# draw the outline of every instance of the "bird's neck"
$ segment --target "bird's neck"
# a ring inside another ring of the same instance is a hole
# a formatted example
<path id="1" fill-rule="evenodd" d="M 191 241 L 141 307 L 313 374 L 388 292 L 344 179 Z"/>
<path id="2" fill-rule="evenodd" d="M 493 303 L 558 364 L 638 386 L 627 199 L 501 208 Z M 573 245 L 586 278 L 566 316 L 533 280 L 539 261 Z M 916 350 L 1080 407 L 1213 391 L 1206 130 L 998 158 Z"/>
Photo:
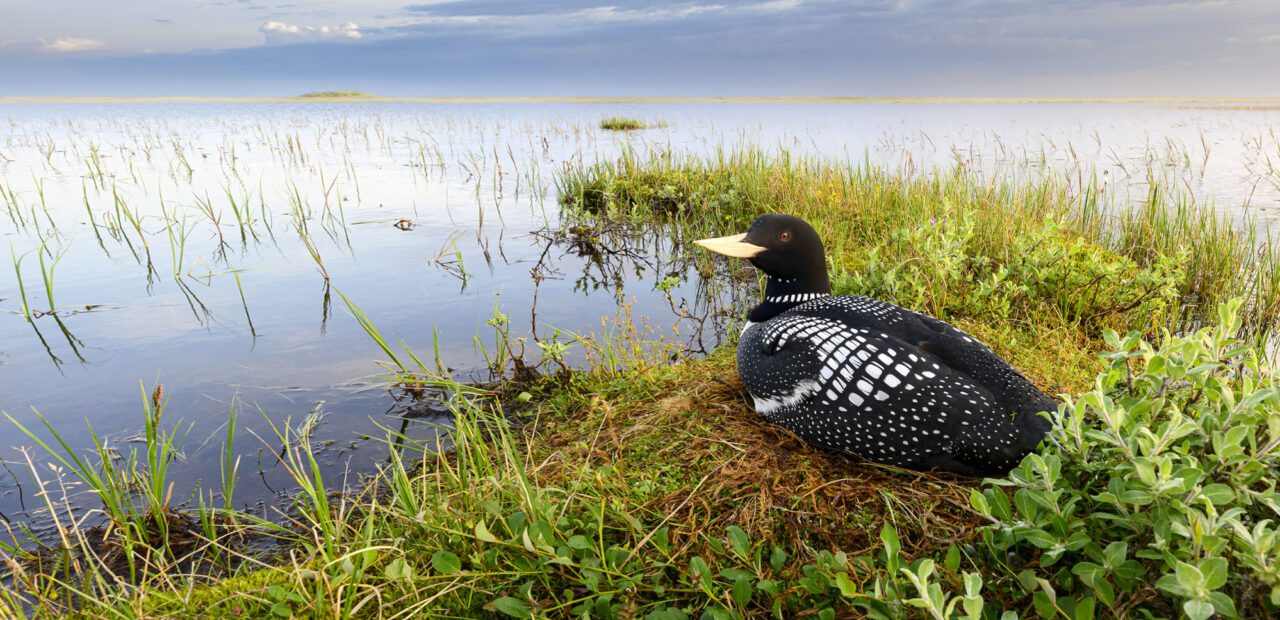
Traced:
<path id="1" fill-rule="evenodd" d="M 785 279 L 767 276 L 763 302 L 752 310 L 748 315 L 748 320 L 753 323 L 766 321 L 777 315 L 803 303 L 829 295 L 831 290 L 825 269 L 816 276 L 804 278 Z"/>

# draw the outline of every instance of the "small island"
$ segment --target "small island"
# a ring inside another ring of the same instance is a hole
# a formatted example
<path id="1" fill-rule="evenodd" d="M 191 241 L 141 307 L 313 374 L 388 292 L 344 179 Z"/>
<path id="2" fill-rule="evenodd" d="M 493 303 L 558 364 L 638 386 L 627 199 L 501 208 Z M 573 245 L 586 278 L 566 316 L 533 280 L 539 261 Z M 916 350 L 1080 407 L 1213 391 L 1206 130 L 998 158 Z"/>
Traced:
<path id="1" fill-rule="evenodd" d="M 298 96 L 299 98 L 312 99 L 333 99 L 376 98 L 376 95 L 362 91 L 354 90 L 334 90 L 332 91 L 318 91 L 308 92 Z"/>
<path id="2" fill-rule="evenodd" d="M 644 129 L 658 125 L 654 124 L 652 125 L 642 120 L 634 118 L 616 116 L 602 119 L 599 125 L 601 129 L 611 131 L 628 131 Z"/>

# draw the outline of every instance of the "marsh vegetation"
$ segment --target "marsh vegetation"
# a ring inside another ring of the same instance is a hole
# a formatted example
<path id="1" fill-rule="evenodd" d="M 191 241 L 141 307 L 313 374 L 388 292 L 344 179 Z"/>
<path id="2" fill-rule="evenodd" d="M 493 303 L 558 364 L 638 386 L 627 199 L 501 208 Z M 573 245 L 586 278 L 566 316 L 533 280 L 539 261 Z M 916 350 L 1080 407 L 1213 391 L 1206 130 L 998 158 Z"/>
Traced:
<path id="1" fill-rule="evenodd" d="M 634 118 L 617 116 L 602 119 L 599 124 L 600 129 L 611 131 L 630 131 L 663 126 L 661 123 L 654 123 Z"/>
<path id="2" fill-rule="evenodd" d="M 7 607 L 15 613 L 101 617 L 506 615 L 680 618 L 762 616 L 982 617 L 1225 616 L 1267 617 L 1280 603 L 1274 478 L 1280 457 L 1280 398 L 1268 346 L 1280 299 L 1275 251 L 1264 225 L 1280 188 L 1275 139 L 1261 129 L 1236 146 L 1200 127 L 1200 138 L 1109 142 L 1099 134 L 1015 143 L 994 133 L 955 140 L 907 131 L 868 139 L 863 158 L 823 150 L 823 120 L 804 140 L 765 135 L 750 117 L 724 143 L 706 140 L 695 117 L 657 134 L 597 134 L 594 122 L 568 123 L 555 107 L 533 118 L 398 115 L 393 105 L 380 116 L 136 118 L 94 117 L 70 125 L 12 118 L 1 167 L 14 278 L 4 282 L 5 342 L 27 342 L 4 367 L 4 384 L 41 413 L 4 406 L 24 448 L 6 457 Z M 1048 392 L 1062 395 L 1068 423 L 1006 480 L 980 481 L 905 472 L 832 458 L 759 421 L 742 398 L 731 351 L 740 310 L 756 296 L 755 275 L 693 251 L 689 239 L 740 231 L 758 213 L 777 209 L 806 217 L 826 238 L 836 292 L 870 295 L 948 319 L 983 339 Z M 89 429 L 71 412 L 130 373 L 128 403 L 100 399 Z M 103 372 L 107 356 L 164 362 L 163 388 L 135 366 Z M 137 345 L 107 338 L 130 319 Z"/>

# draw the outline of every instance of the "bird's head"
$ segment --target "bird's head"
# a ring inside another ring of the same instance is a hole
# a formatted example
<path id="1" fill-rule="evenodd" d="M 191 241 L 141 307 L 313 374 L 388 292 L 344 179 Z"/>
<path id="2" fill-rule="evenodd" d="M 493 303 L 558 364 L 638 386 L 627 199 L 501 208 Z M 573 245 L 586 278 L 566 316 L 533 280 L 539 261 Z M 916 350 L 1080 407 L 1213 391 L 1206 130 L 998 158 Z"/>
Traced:
<path id="1" fill-rule="evenodd" d="M 696 244 L 710 251 L 727 256 L 748 259 L 752 265 L 768 276 L 764 303 L 752 311 L 749 319 L 754 322 L 764 320 L 814 296 L 831 293 L 826 268 L 824 246 L 817 232 L 805 220 L 789 215 L 771 214 L 757 217 L 745 233 L 723 237 L 699 240 Z"/>
<path id="2" fill-rule="evenodd" d="M 805 280 L 826 282 L 826 269 L 823 243 L 813 227 L 798 217 L 780 214 L 769 214 L 756 218 L 745 233 L 723 237 L 699 240 L 696 244 L 713 252 L 727 256 L 748 259 L 752 265 L 774 279 L 801 281 Z"/>

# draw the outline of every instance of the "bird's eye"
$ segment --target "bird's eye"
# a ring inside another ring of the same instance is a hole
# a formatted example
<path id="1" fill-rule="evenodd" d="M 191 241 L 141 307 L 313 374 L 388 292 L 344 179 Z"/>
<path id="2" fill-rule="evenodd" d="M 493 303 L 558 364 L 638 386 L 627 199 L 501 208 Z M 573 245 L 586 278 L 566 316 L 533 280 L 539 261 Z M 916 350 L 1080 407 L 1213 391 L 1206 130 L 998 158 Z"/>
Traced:
<path id="1" fill-rule="evenodd" d="M 780 241 L 785 242 L 789 241 L 792 235 L 788 232 L 782 232 L 779 237 Z"/>

